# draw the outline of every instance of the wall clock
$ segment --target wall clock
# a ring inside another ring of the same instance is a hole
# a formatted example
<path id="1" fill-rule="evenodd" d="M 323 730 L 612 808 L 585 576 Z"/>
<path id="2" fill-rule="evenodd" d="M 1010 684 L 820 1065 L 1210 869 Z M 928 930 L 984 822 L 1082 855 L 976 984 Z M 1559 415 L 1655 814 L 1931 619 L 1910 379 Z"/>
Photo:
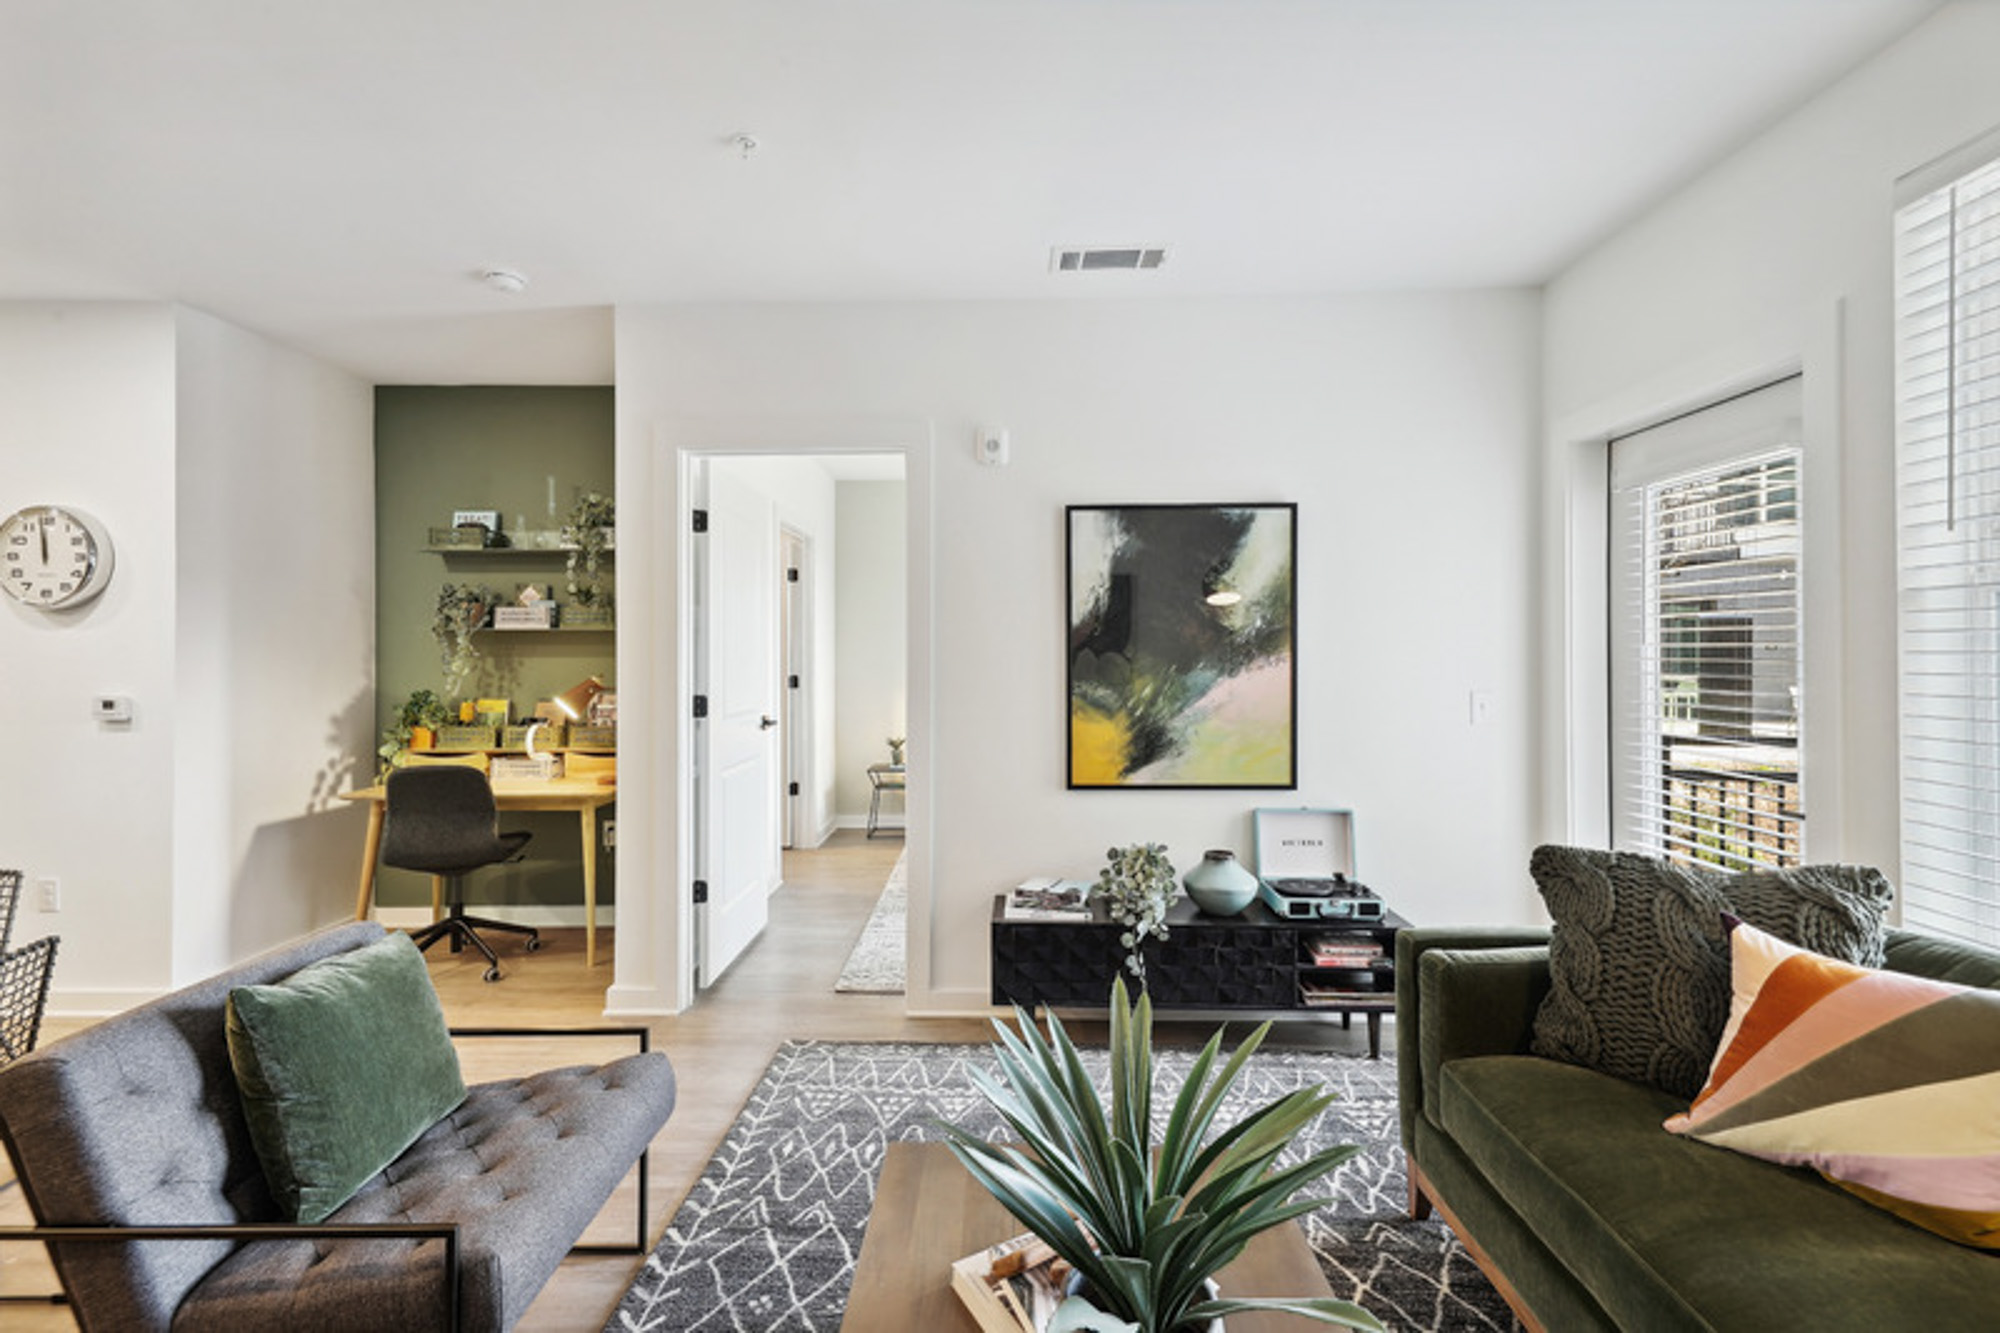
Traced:
<path id="1" fill-rule="evenodd" d="M 111 578 L 115 555 L 107 528 L 92 516 L 66 506 L 42 505 L 22 508 L 0 521 L 0 586 L 20 604 L 47 610 L 68 609 L 83 605 L 101 593 Z"/>

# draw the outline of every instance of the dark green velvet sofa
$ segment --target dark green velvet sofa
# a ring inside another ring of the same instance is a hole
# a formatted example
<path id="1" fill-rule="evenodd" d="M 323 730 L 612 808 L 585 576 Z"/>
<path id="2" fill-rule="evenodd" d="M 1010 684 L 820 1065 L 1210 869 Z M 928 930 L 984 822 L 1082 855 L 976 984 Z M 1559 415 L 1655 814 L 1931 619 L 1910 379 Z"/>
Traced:
<path id="1" fill-rule="evenodd" d="M 1957 1245 L 1878 1210 L 1806 1170 L 1782 1167 L 1669 1134 L 1661 1123 L 1687 1104 L 1658 1090 L 1528 1054 L 1534 1015 L 1550 986 L 1545 929 L 1413 929 L 1400 933 L 1397 951 L 1397 1040 L 1402 1139 L 1409 1159 L 1412 1214 L 1442 1213 L 1529 1327 L 1561 1333 L 1613 1329 L 1643 1331 L 1922 1330 L 1927 1333 L 2000 1329 L 2000 1254 Z M 1890 970 L 2000 990 L 2000 953 L 1892 929 L 1886 946 Z"/>

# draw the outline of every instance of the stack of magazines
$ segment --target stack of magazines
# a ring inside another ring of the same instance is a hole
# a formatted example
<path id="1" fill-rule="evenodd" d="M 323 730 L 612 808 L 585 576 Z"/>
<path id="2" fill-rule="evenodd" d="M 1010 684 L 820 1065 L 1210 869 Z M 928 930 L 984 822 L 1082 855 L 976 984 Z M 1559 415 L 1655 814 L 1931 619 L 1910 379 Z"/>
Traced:
<path id="1" fill-rule="evenodd" d="M 1043 1333 L 1064 1297 L 1071 1270 L 1048 1245 L 1032 1234 L 1022 1234 L 955 1262 L 952 1266 L 952 1287 L 986 1333 Z"/>
<path id="2" fill-rule="evenodd" d="M 1008 895 L 1004 915 L 1006 920 L 1088 920 L 1090 916 L 1089 895 L 1090 885 L 1084 881 L 1051 877 L 1034 877 L 1017 884 Z"/>

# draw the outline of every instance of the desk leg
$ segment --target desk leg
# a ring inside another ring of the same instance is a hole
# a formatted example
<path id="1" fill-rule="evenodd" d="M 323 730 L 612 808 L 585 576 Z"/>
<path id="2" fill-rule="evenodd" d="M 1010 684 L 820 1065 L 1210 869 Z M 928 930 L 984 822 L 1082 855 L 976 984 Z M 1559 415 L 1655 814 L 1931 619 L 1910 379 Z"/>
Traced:
<path id="1" fill-rule="evenodd" d="M 359 880 L 355 920 L 359 921 L 368 919 L 376 875 L 376 866 L 385 818 L 386 803 L 382 801 L 369 801 L 369 819 L 365 839 L 364 857 Z"/>
<path id="2" fill-rule="evenodd" d="M 596 964 L 595 929 L 596 919 L 596 812 L 594 808 L 585 808 L 581 813 L 582 863 L 586 920 L 586 968 L 594 968 Z"/>

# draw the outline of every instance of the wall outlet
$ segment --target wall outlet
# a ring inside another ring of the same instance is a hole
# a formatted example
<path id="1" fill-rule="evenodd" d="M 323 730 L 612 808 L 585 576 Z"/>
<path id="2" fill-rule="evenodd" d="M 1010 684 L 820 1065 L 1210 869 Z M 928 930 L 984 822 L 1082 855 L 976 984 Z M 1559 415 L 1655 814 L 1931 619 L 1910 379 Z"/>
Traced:
<path id="1" fill-rule="evenodd" d="M 616 827 L 615 820 L 605 820 L 601 826 L 601 840 L 603 849 L 607 851 L 614 850 L 616 845 Z"/>
<path id="2" fill-rule="evenodd" d="M 1494 697 L 1492 692 L 1487 690 L 1473 690 L 1469 696 L 1469 724 L 1475 727 L 1483 726 L 1491 721 L 1494 705 Z"/>
<path id="3" fill-rule="evenodd" d="M 45 913 L 54 913 L 61 911 L 61 889 L 60 880 L 55 877 L 40 877 L 35 880 L 36 898 L 38 910 Z"/>

